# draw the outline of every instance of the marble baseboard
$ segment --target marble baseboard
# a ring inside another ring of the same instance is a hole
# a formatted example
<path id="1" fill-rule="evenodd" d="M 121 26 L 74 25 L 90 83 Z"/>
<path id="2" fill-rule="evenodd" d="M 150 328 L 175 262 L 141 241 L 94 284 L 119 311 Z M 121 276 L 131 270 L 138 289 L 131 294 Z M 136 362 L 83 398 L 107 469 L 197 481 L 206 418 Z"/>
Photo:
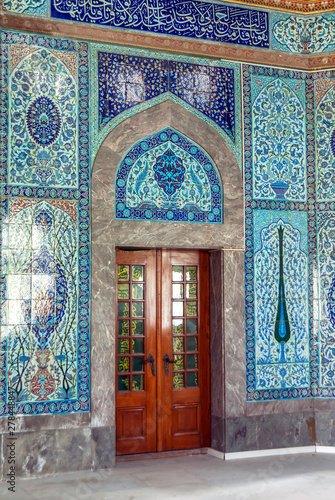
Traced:
<path id="1" fill-rule="evenodd" d="M 215 450 L 220 452 L 224 452 L 224 418 L 219 416 L 211 415 L 211 448 Z"/>
<path id="2" fill-rule="evenodd" d="M 315 445 L 316 434 L 314 413 L 310 412 L 304 413 L 280 414 L 245 417 L 226 418 L 226 453 L 248 451 L 308 446 Z"/>
<path id="3" fill-rule="evenodd" d="M 86 428 L 47 430 L 38 430 L 31 432 L 17 432 L 12 438 L 7 434 L 0 435 L 0 480 L 4 480 L 9 470 L 8 462 L 11 443 L 15 454 L 15 467 L 16 477 L 28 477 L 65 472 L 104 469 L 111 469 L 115 463 L 115 427 L 102 427 L 96 428 L 84 427 Z"/>
<path id="4" fill-rule="evenodd" d="M 320 446 L 335 446 L 335 411 L 321 411 L 319 412 L 315 412 L 316 430 L 316 444 Z"/>

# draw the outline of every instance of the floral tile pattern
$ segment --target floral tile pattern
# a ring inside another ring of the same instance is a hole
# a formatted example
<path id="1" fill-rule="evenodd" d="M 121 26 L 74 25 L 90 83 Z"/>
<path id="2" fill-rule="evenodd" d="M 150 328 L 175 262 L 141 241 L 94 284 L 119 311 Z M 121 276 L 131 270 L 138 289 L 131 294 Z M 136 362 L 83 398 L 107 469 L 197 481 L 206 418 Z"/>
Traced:
<path id="1" fill-rule="evenodd" d="M 335 94 L 335 81 L 328 79 L 323 82 L 323 89 L 319 89 L 318 98 L 318 102 L 315 114 L 316 140 L 316 153 L 317 197 L 317 201 L 333 201 L 335 197 L 335 108 L 334 104 Z M 316 89 L 320 86 L 315 83 Z"/>
<path id="2" fill-rule="evenodd" d="M 222 129 L 234 140 L 235 136 L 234 73 L 232 69 L 221 67 L 212 67 L 187 63 L 143 57 L 137 57 L 105 52 L 98 52 L 99 103 L 99 124 L 101 128 L 112 119 L 129 108 L 153 99 L 167 92 L 173 94 L 197 110 L 217 124 Z"/>
<path id="3" fill-rule="evenodd" d="M 28 15 L 33 16 L 46 17 L 48 13 L 49 0 L 4 0 L 3 4 L 4 10 L 9 12 Z"/>
<path id="4" fill-rule="evenodd" d="M 28 415 L 89 411 L 89 276 L 90 272 L 89 249 L 89 142 L 88 101 L 89 89 L 88 66 L 88 47 L 86 43 L 4 31 L 1 35 L 1 51 L 2 91 L 5 98 L 1 107 L 1 117 L 8 126 L 8 134 L 1 135 L 1 187 L 0 222 L 1 238 L 0 299 L 1 315 L 0 360 L 0 416 L 6 416 L 9 393 L 15 396 L 17 413 Z M 40 164 L 33 162 L 40 157 Z"/>
<path id="5" fill-rule="evenodd" d="M 195 143 L 173 129 L 167 128 L 134 145 L 126 154 L 119 166 L 116 178 L 115 203 L 116 219 L 147 220 L 162 220 L 188 222 L 222 223 L 222 189 L 220 180 L 215 167 L 208 155 Z"/>
<path id="6" fill-rule="evenodd" d="M 305 112 L 305 80 L 293 79 L 287 79 L 265 76 L 253 75 L 251 84 L 253 105 L 252 110 L 253 138 L 253 195 L 255 199 L 284 199 L 298 201 L 306 201 L 307 194 L 306 189 Z"/>
<path id="7" fill-rule="evenodd" d="M 327 388 L 335 388 L 335 338 L 334 334 L 335 322 L 335 268 L 334 261 L 335 239 L 335 212 L 332 211 L 326 212 L 319 211 L 317 218 L 317 228 L 318 276 L 318 340 L 320 361 L 319 366 L 318 380 L 320 387 Z"/>
<path id="8" fill-rule="evenodd" d="M 171 100 L 209 124 L 225 139 L 234 153 L 242 171 L 241 120 L 241 112 L 240 65 L 236 63 L 207 60 L 184 56 L 156 53 L 143 50 L 96 44 L 91 44 L 91 89 L 92 107 L 91 158 L 93 162 L 98 149 L 109 133 L 123 120 L 156 104 L 167 100 Z"/>

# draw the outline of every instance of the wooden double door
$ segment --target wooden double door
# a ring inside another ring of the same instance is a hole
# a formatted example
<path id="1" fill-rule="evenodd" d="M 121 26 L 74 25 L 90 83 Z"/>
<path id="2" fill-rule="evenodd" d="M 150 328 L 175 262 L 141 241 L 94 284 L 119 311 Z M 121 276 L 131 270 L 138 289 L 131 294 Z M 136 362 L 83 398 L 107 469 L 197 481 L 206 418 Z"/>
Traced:
<path id="1" fill-rule="evenodd" d="M 116 326 L 117 349 L 116 360 L 116 454 L 130 454 L 204 447 L 210 445 L 210 375 L 209 352 L 209 286 L 208 253 L 204 251 L 151 250 L 131 251 L 118 249 L 116 253 L 117 299 L 116 309 L 117 313 Z"/>

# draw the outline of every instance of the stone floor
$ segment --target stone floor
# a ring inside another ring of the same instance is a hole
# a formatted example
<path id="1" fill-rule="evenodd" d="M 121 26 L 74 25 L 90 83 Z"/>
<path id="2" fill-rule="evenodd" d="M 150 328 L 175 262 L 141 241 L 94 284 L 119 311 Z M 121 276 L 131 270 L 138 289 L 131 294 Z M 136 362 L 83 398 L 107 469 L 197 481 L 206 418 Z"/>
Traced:
<path id="1" fill-rule="evenodd" d="M 41 478 L 18 480 L 15 494 L 8 491 L 6 483 L 0 483 L 0 499 L 30 500 L 32 499 L 57 500 L 158 500 L 162 499 L 195 500 L 335 500 L 335 455 L 321 454 L 311 454 L 228 461 L 223 461 L 208 455 L 203 455 L 119 463 L 112 471 L 69 473 Z"/>

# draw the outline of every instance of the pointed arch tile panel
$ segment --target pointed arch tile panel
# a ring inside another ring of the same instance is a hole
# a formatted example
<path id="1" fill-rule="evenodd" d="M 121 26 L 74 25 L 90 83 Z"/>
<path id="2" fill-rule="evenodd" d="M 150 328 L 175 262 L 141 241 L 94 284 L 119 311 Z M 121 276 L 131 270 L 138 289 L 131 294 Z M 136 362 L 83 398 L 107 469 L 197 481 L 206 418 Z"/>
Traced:
<path id="1" fill-rule="evenodd" d="M 159 220 L 179 222 L 191 222 L 222 223 L 222 191 L 221 182 L 215 166 L 210 158 L 201 147 L 172 128 L 167 128 L 150 136 L 135 144 L 126 154 L 120 164 L 117 172 L 115 184 L 115 219 L 142 220 Z"/>

